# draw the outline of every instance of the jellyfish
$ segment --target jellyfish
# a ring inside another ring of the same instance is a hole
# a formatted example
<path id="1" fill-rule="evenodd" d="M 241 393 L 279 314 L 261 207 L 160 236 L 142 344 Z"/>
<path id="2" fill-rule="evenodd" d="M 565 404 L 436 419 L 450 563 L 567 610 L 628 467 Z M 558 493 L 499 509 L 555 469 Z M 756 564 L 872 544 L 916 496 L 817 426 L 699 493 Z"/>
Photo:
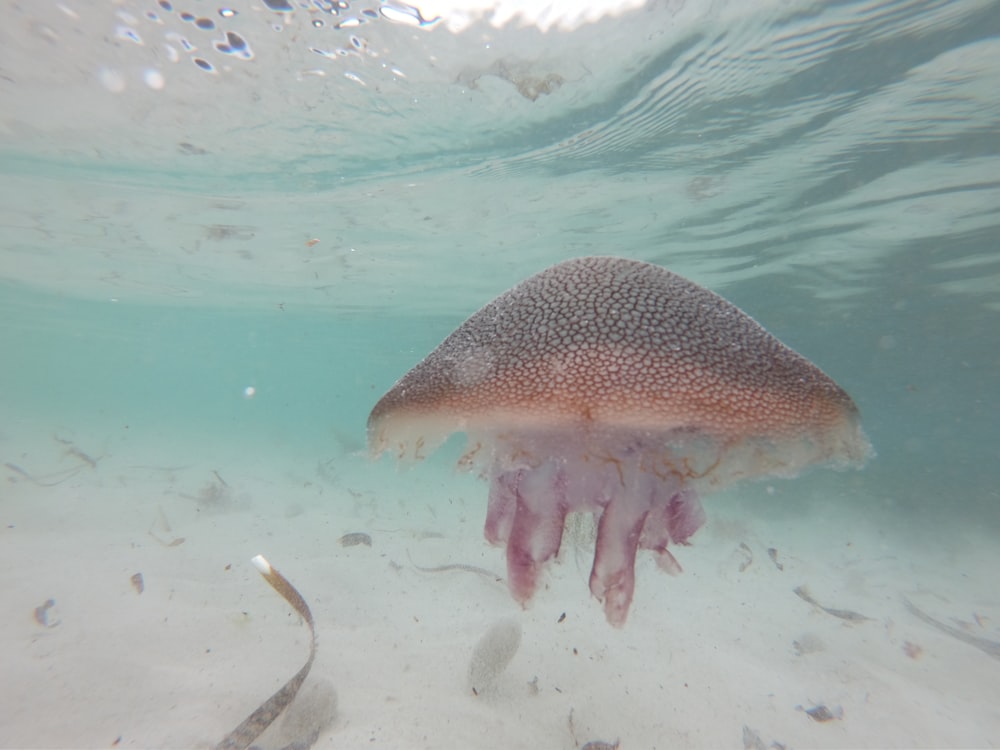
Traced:
<path id="1" fill-rule="evenodd" d="M 484 534 L 491 544 L 505 545 L 509 590 L 523 606 L 532 598 L 545 565 L 559 552 L 568 512 L 594 514 L 597 532 L 589 586 L 612 626 L 624 625 L 634 593 L 636 551 L 649 550 L 664 571 L 682 572 L 669 546 L 685 545 L 706 520 L 699 496 L 746 478 L 795 475 L 806 466 L 861 467 L 871 452 L 851 397 L 815 365 L 777 340 L 752 318 L 720 296 L 662 267 L 620 257 L 585 257 L 559 263 L 523 281 L 476 312 L 400 380 L 375 404 L 368 421 L 369 446 L 374 457 L 390 451 L 402 460 L 423 460 L 453 432 L 464 432 L 469 442 L 458 466 L 479 472 L 490 484 Z"/>

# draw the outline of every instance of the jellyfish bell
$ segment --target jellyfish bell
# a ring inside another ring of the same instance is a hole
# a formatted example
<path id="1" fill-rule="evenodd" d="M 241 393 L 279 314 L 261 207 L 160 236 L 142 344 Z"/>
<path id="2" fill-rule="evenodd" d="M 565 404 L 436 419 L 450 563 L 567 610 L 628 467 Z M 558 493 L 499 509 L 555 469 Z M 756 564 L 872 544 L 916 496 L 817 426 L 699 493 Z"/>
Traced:
<path id="1" fill-rule="evenodd" d="M 567 512 L 589 512 L 597 516 L 597 537 L 589 590 L 602 602 L 609 623 L 624 625 L 634 591 L 634 563 L 638 548 L 651 550 L 665 571 L 681 571 L 668 546 L 685 544 L 706 519 L 698 496 L 741 479 L 769 475 L 793 476 L 808 465 L 862 466 L 871 452 L 855 404 L 843 389 L 808 360 L 782 344 L 747 315 L 716 294 L 658 266 L 623 258 L 587 257 L 563 262 L 528 278 L 475 313 L 391 388 L 374 407 L 368 421 L 369 446 L 375 457 L 387 451 L 404 460 L 425 458 L 453 432 L 466 432 L 469 446 L 459 465 L 481 471 L 491 482 L 484 535 L 492 543 L 506 545 L 509 590 L 523 604 L 533 596 L 542 566 L 559 552 Z"/>

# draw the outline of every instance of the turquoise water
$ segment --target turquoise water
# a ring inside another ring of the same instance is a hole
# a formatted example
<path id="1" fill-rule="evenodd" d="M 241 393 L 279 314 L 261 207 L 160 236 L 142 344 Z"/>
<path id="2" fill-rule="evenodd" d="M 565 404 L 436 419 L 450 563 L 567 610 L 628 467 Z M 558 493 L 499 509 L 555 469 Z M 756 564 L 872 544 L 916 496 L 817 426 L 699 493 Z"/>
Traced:
<path id="1" fill-rule="evenodd" d="M 292 2 L 294 13 L 252 4 L 160 3 L 131 0 L 121 4 L 8 5 L 0 11 L 0 447 L 8 492 L 26 490 L 25 475 L 102 481 L 138 465 L 271 466 L 270 496 L 302 492 L 292 475 L 335 463 L 361 493 L 414 480 L 365 459 L 367 413 L 384 391 L 473 311 L 518 281 L 563 259 L 590 254 L 620 255 L 661 264 L 725 296 L 837 380 L 857 401 L 877 456 L 860 474 L 808 474 L 773 497 L 756 484 L 727 507 L 782 519 L 795 495 L 823 492 L 876 524 L 959 547 L 966 533 L 1000 533 L 1000 452 L 996 422 L 1000 391 L 1000 4 L 993 2 L 868 2 L 687 5 L 661 2 L 570 29 L 443 20 L 418 28 L 376 3 L 331 12 L 331 3 Z M 485 487 L 444 476 L 433 492 L 468 495 L 462 511 L 474 530 L 485 515 Z M 92 471 L 59 451 L 70 443 L 97 462 Z M 445 472 L 461 445 L 433 460 Z M 306 496 L 298 501 L 321 510 L 330 497 Z"/>

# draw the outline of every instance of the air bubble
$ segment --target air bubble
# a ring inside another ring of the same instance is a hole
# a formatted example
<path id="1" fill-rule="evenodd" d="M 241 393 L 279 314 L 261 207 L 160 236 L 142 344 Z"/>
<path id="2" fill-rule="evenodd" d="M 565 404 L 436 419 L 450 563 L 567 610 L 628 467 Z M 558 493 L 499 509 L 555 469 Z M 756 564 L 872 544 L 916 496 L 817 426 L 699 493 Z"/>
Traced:
<path id="1" fill-rule="evenodd" d="M 227 42 L 234 50 L 239 51 L 248 50 L 249 46 L 244 38 L 234 32 L 226 32 Z"/>
<path id="2" fill-rule="evenodd" d="M 159 0 L 158 5 L 164 10 L 170 13 L 173 9 L 172 4 L 167 0 Z"/>
<path id="3" fill-rule="evenodd" d="M 254 58 L 254 54 L 245 39 L 235 32 L 226 32 L 226 42 L 215 42 L 214 45 L 216 50 L 223 53 L 236 55 L 247 60 Z"/>
<path id="4" fill-rule="evenodd" d="M 214 66 L 208 61 L 202 58 L 194 57 L 193 61 L 198 67 L 207 72 L 215 72 Z"/>
<path id="5" fill-rule="evenodd" d="M 186 22 L 192 23 L 196 20 L 196 16 L 189 12 L 183 12 L 179 15 L 181 19 Z"/>
<path id="6" fill-rule="evenodd" d="M 79 20 L 80 16 L 75 11 L 64 4 L 58 3 L 56 7 L 66 15 L 74 20 Z"/>
<path id="7" fill-rule="evenodd" d="M 351 72 L 345 72 L 344 76 L 350 80 L 354 81 L 364 86 L 366 86 L 365 82 L 356 74 Z"/>
<path id="8" fill-rule="evenodd" d="M 102 68 L 98 70 L 97 77 L 102 86 L 112 93 L 119 93 L 125 90 L 126 84 L 124 76 L 119 71 L 109 68 Z"/>
<path id="9" fill-rule="evenodd" d="M 362 15 L 372 19 L 378 19 L 378 14 L 375 10 L 366 9 L 362 11 Z"/>
<path id="10" fill-rule="evenodd" d="M 170 41 L 175 41 L 187 52 L 191 52 L 197 48 L 189 42 L 185 37 L 175 32 L 170 32 L 166 35 L 166 39 Z"/>
<path id="11" fill-rule="evenodd" d="M 139 45 L 143 45 L 143 41 L 137 32 L 129 27 L 119 25 L 116 29 L 116 38 L 124 40 L 129 40 Z"/>
<path id="12" fill-rule="evenodd" d="M 169 44 L 165 44 L 164 47 L 166 54 L 167 58 L 170 62 L 175 63 L 179 61 L 180 55 L 176 48 Z"/>
<path id="13" fill-rule="evenodd" d="M 382 16 L 388 20 L 405 24 L 423 27 L 433 26 L 441 20 L 441 16 L 437 16 L 432 19 L 425 19 L 418 8 L 407 5 L 386 3 L 380 9 Z"/>
<path id="14" fill-rule="evenodd" d="M 147 69 L 143 74 L 143 80 L 148 87 L 154 90 L 162 90 L 165 86 L 165 78 L 157 69 Z"/>
<path id="15" fill-rule="evenodd" d="M 290 12 L 294 11 L 293 6 L 286 0 L 263 0 L 265 6 L 270 9 L 277 12 Z"/>
<path id="16" fill-rule="evenodd" d="M 351 17 L 353 18 L 348 18 L 341 22 L 336 25 L 336 29 L 351 28 L 360 26 L 362 22 L 357 18 Z"/>
<path id="17" fill-rule="evenodd" d="M 312 25 L 317 28 L 322 28 L 324 25 L 324 21 L 321 19 L 315 19 L 312 21 Z"/>
<path id="18" fill-rule="evenodd" d="M 211 30 L 215 29 L 215 22 L 208 18 L 199 18 L 195 21 L 195 25 L 199 28 L 205 30 Z"/>
<path id="19" fill-rule="evenodd" d="M 218 12 L 221 17 L 226 18 L 232 18 L 239 14 L 238 12 L 232 9 L 228 8 L 220 8 Z"/>

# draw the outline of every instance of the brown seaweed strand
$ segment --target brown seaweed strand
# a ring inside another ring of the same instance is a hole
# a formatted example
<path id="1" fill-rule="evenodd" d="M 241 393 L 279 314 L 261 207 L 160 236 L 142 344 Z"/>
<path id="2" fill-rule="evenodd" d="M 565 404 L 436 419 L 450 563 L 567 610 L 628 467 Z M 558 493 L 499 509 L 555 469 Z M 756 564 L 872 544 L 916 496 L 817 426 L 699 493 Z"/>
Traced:
<path id="1" fill-rule="evenodd" d="M 271 587 L 285 599 L 306 622 L 310 629 L 311 636 L 310 653 L 307 661 L 301 669 L 283 686 L 254 711 L 219 743 L 215 746 L 215 750 L 245 750 L 269 726 L 294 699 L 310 671 L 313 664 L 317 648 L 317 641 L 313 617 L 307 604 L 296 588 L 279 572 L 271 566 L 263 556 L 257 555 L 251 561 Z"/>

